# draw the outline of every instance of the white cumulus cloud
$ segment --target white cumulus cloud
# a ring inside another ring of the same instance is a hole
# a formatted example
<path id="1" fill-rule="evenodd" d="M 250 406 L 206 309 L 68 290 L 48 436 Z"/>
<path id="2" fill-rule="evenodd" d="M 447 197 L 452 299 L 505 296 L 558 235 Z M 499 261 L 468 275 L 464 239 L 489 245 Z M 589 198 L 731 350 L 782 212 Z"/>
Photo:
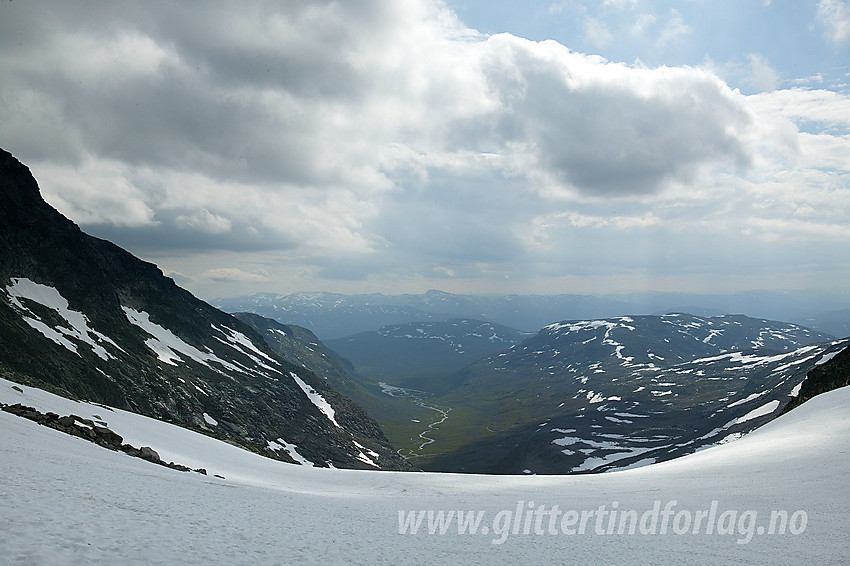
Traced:
<path id="1" fill-rule="evenodd" d="M 769 212 L 748 196 L 770 185 L 780 195 L 772 200 L 802 210 L 835 204 L 830 199 L 793 200 L 792 192 L 820 193 L 825 168 L 839 189 L 848 181 L 840 156 L 847 146 L 848 96 L 830 91 L 780 90 L 777 74 L 763 56 L 750 55 L 747 68 L 761 95 L 744 96 L 707 68 L 628 65 L 572 50 L 554 41 L 533 42 L 510 34 L 485 35 L 469 28 L 443 3 L 429 0 L 341 2 L 318 0 L 308 2 L 113 3 L 17 2 L 0 5 L 0 101 L 5 109 L 0 144 L 32 167 L 50 202 L 94 233 L 160 260 L 189 280 L 250 283 L 399 280 L 404 279 L 500 277 L 535 271 L 562 275 L 586 261 L 593 265 L 611 249 L 609 268 L 638 259 L 630 250 L 691 243 L 677 235 L 698 223 L 720 245 L 731 240 L 718 226 L 744 225 L 743 219 Z M 603 8 L 636 24 L 634 35 L 658 33 L 659 48 L 674 49 L 693 31 L 678 11 L 649 17 L 638 2 L 618 1 Z M 602 18 L 585 30 L 601 44 L 614 40 Z M 841 131 L 799 132 L 812 121 Z M 664 256 L 688 263 L 690 255 L 682 248 Z M 821 8 L 840 14 L 847 5 L 822 1 Z M 798 233 L 816 234 L 813 225 L 787 224 Z M 755 232 L 782 223 L 745 223 Z M 767 220 L 789 214 L 771 206 Z"/>

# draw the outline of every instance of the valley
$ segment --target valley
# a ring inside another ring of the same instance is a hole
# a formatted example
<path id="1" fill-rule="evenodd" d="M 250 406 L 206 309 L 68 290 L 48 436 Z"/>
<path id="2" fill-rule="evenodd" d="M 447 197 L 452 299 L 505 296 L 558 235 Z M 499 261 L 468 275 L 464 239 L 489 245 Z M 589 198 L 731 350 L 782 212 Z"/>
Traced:
<path id="1" fill-rule="evenodd" d="M 848 342 L 802 325 L 743 315 L 699 315 L 677 312 L 550 321 L 534 333 L 490 320 L 487 315 L 516 320 L 511 309 L 526 308 L 538 317 L 626 308 L 634 302 L 607 302 L 580 296 L 487 298 L 432 291 L 420 296 L 262 295 L 241 299 L 241 306 L 298 318 L 308 304 L 311 320 L 324 320 L 323 332 L 336 333 L 332 320 L 346 321 L 338 330 L 376 323 L 373 314 L 394 312 L 421 319 L 387 325 L 320 342 L 348 368 L 349 378 L 370 394 L 350 393 L 379 423 L 394 446 L 419 468 L 438 471 L 490 473 L 589 473 L 639 466 L 673 458 L 739 437 L 773 418 L 793 401 L 806 374 L 845 347 Z M 768 303 L 755 296 L 747 297 L 757 311 Z M 404 395 L 387 396 L 388 386 L 411 392 Z M 654 297 L 656 306 L 675 297 Z M 483 318 L 455 316 L 475 311 Z M 697 297 L 678 297 L 683 302 Z"/>
<path id="2" fill-rule="evenodd" d="M 798 325 L 736 315 L 704 317 L 679 313 L 660 316 L 636 316 L 549 324 L 534 335 L 502 333 L 513 345 L 466 365 L 457 346 L 457 323 L 411 323 L 329 342 L 351 356 L 360 382 L 379 380 L 383 391 L 415 389 L 408 397 L 419 406 L 450 407 L 452 411 L 424 433 L 427 443 L 411 431 L 409 419 L 377 417 L 388 436 L 416 465 L 430 470 L 487 473 L 586 473 L 632 467 L 669 459 L 736 438 L 774 417 L 796 394 L 807 372 L 830 359 L 849 344 Z M 404 368 L 406 359 L 416 360 L 415 371 Z M 435 328 L 447 333 L 436 337 Z"/>
<path id="3" fill-rule="evenodd" d="M 436 440 L 429 435 L 449 418 L 450 407 L 440 407 L 428 402 L 432 394 L 417 390 L 389 385 L 383 382 L 378 382 L 384 394 L 394 398 L 407 398 L 418 407 L 435 412 L 437 419 L 427 424 L 427 428 L 417 436 L 422 441 L 416 448 L 404 450 L 400 448 L 400 453 L 409 460 L 415 463 L 422 455 L 422 450 Z M 426 424 L 418 419 L 411 419 L 411 423 Z"/>

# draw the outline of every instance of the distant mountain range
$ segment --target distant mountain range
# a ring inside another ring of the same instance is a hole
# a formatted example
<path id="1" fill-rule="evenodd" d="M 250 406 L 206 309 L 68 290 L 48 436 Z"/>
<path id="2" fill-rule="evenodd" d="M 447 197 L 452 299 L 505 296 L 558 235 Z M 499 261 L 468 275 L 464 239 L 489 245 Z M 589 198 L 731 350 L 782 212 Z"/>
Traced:
<path id="1" fill-rule="evenodd" d="M 213 300 L 212 304 L 228 312 L 251 312 L 283 323 L 306 327 L 323 340 L 344 338 L 361 332 L 376 331 L 384 326 L 424 322 L 442 322 L 458 318 L 466 318 L 486 321 L 525 331 L 534 331 L 548 324 L 563 320 L 594 319 L 625 315 L 659 315 L 671 312 L 684 312 L 702 316 L 735 313 L 762 318 L 791 321 L 834 336 L 850 336 L 850 296 L 838 297 L 824 293 L 797 291 L 771 291 L 708 295 L 677 293 L 640 293 L 606 296 L 570 294 L 546 295 L 462 295 L 433 290 L 421 294 L 388 295 L 378 294 L 347 295 L 332 293 L 300 293 L 285 295 L 262 293 L 241 297 Z"/>
<path id="2" fill-rule="evenodd" d="M 301 364 L 290 363 L 272 351 L 259 334 L 248 325 L 198 299 L 166 277 L 154 265 L 142 261 L 109 242 L 90 237 L 44 202 L 29 170 L 8 153 L 0 149 L 0 377 L 41 388 L 69 397 L 84 399 L 132 411 L 200 431 L 277 459 L 326 466 L 374 469 L 409 469 L 367 413 Z"/>
<path id="3" fill-rule="evenodd" d="M 376 378 L 386 378 L 397 384 L 410 380 L 421 380 L 427 385 L 429 379 L 435 375 L 449 374 L 485 357 L 505 350 L 533 334 L 485 321 L 470 319 L 452 319 L 442 322 L 420 322 L 385 326 L 377 331 L 360 333 L 346 338 L 326 341 L 327 346 L 354 365 L 360 372 Z"/>

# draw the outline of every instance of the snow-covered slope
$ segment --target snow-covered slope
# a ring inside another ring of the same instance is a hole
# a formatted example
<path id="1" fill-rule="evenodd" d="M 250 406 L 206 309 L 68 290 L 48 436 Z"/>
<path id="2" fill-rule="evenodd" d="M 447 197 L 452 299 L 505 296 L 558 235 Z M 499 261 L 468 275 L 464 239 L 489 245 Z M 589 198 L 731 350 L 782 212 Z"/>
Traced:
<path id="1" fill-rule="evenodd" d="M 129 443 L 153 446 L 164 458 L 222 475 L 225 479 L 164 469 L 5 413 L 0 414 L 0 517 L 1 563 L 98 564 L 291 564 L 295 563 L 418 564 L 461 562 L 468 564 L 537 563 L 618 564 L 842 564 L 846 557 L 846 519 L 850 510 L 846 469 L 850 463 L 850 387 L 823 394 L 741 439 L 682 458 L 633 470 L 590 476 L 488 476 L 319 469 L 273 461 L 193 432 L 134 414 L 69 401 L 32 388 L 0 383 L 0 401 L 30 404 L 44 411 L 101 417 Z M 457 514 L 481 516 L 473 535 L 468 522 L 458 535 Z M 628 534 L 631 519 L 625 520 L 623 534 L 618 534 L 620 519 L 635 510 L 635 534 Z M 410 528 L 421 510 L 423 519 L 414 535 Z M 443 510 L 444 535 L 434 522 Z M 780 534 L 781 518 L 788 519 Z M 429 519 L 436 530 L 429 535 Z"/>

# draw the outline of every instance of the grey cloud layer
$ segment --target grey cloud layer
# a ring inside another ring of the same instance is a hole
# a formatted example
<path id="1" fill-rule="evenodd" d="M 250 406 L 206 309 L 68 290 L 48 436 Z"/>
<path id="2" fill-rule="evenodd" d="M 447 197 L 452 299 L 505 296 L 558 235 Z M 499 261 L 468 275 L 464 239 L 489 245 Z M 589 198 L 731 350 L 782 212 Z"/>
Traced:
<path id="1" fill-rule="evenodd" d="M 0 144 L 40 168 L 52 198 L 94 231 L 138 250 L 283 251 L 315 267 L 328 278 L 362 278 L 403 268 L 424 274 L 474 273 L 478 266 L 502 263 L 581 261 L 577 214 L 638 218 L 652 210 L 651 198 L 671 191 L 685 201 L 690 185 L 707 192 L 717 185 L 713 171 L 744 171 L 765 160 L 759 154 L 766 146 L 793 158 L 793 147 L 773 148 L 772 130 L 746 99 L 709 72 L 692 68 L 641 69 L 573 52 L 554 42 L 533 43 L 510 35 L 485 36 L 466 28 L 441 4 L 423 0 L 403 3 L 375 0 L 352 2 L 234 2 L 14 3 L 0 6 L 0 100 L 4 109 Z M 653 238 L 664 238 L 675 215 L 662 213 L 644 227 Z M 610 223 L 589 223 L 581 228 L 606 226 L 615 241 L 624 233 Z M 641 226 L 638 221 L 623 221 L 618 226 Z"/>
<path id="2" fill-rule="evenodd" d="M 513 142 L 525 142 L 542 172 L 585 193 L 607 195 L 652 193 L 661 189 L 667 181 L 690 178 L 695 167 L 718 160 L 727 160 L 739 165 L 746 165 L 749 153 L 738 136 L 746 131 L 750 118 L 739 97 L 716 77 L 691 69 L 636 69 L 592 59 L 551 42 L 542 45 L 519 41 L 510 36 L 496 36 L 489 41 L 504 55 L 487 70 L 504 106 L 503 120 L 513 122 L 506 131 L 523 133 L 506 138 L 506 146 Z"/>
<path id="3" fill-rule="evenodd" d="M 361 158 L 380 175 L 380 165 L 355 147 L 362 142 L 375 149 L 390 140 L 429 154 L 494 149 L 507 154 L 518 144 L 538 158 L 541 166 L 581 189 L 619 192 L 625 171 L 637 169 L 641 191 L 650 190 L 691 163 L 718 156 L 739 157 L 740 149 L 726 130 L 741 119 L 734 98 L 710 77 L 682 70 L 673 73 L 627 69 L 592 60 L 555 45 L 542 46 L 508 36 L 462 37 L 463 29 L 444 12 L 423 5 L 409 15 L 392 3 L 310 3 L 234 5 L 230 3 L 130 4 L 101 11 L 101 5 L 72 10 L 59 2 L 52 18 L 27 6 L 4 8 L 4 35 L 25 43 L 20 56 L 4 58 L 4 99 L 23 107 L 28 99 L 45 101 L 52 114 L 43 116 L 42 127 L 54 126 L 53 135 L 67 143 L 67 153 L 94 154 L 128 163 L 203 170 L 218 176 L 315 186 L 341 180 L 354 163 L 334 164 L 333 157 Z M 607 180 L 601 158 L 613 166 L 613 177 Z M 685 153 L 685 141 L 696 141 L 696 147 Z"/>

